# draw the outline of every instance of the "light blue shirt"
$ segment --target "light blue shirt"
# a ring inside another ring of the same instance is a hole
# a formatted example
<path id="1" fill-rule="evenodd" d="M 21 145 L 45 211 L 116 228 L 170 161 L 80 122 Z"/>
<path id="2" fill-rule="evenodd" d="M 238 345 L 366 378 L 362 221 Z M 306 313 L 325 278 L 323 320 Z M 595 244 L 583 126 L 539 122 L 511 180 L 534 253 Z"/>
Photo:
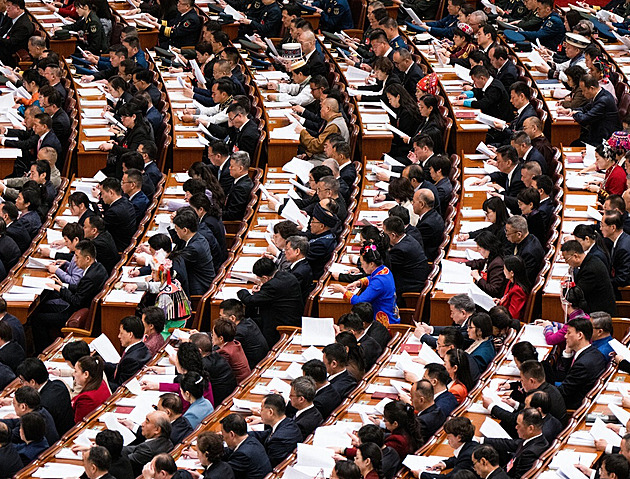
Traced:
<path id="1" fill-rule="evenodd" d="M 205 418 L 215 410 L 209 400 L 204 397 L 202 397 L 191 404 L 187 410 L 183 415 L 190 423 L 193 429 L 197 427 L 201 422 Z"/>

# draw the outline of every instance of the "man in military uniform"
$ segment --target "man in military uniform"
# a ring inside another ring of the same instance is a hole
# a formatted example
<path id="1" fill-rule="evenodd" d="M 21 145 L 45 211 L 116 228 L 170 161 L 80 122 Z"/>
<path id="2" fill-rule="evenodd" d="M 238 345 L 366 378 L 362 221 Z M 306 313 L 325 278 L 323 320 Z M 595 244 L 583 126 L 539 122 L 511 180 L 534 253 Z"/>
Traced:
<path id="1" fill-rule="evenodd" d="M 76 0 L 74 4 L 79 18 L 75 23 L 60 28 L 67 31 L 82 32 L 82 34 L 77 45 L 95 55 L 100 55 L 101 52 L 107 51 L 108 47 L 108 43 L 103 26 L 99 18 L 95 12 L 91 10 L 91 4 L 89 0 Z"/>
<path id="2" fill-rule="evenodd" d="M 177 9 L 179 13 L 174 19 L 166 21 L 166 20 L 159 21 L 154 17 L 147 14 L 144 17 L 147 21 L 159 29 L 159 43 L 161 47 L 166 49 L 170 46 L 180 48 L 189 46 L 192 47 L 198 42 L 202 26 L 202 23 L 194 7 L 194 0 L 179 0 L 177 4 Z"/>
<path id="3" fill-rule="evenodd" d="M 542 45 L 555 52 L 558 46 L 565 39 L 565 30 L 564 23 L 560 16 L 553 9 L 553 0 L 538 0 L 538 16 L 543 19 L 542 26 L 538 31 L 519 31 L 526 39 L 533 42 L 538 38 Z"/>
<path id="4" fill-rule="evenodd" d="M 338 32 L 342 30 L 354 28 L 353 17 L 347 0 L 315 0 L 312 4 L 316 11 L 321 14 L 320 25 L 320 29 L 330 32 Z"/>
<path id="5" fill-rule="evenodd" d="M 261 37 L 278 37 L 282 24 L 282 11 L 276 0 L 262 0 L 263 7 L 253 13 L 249 11 L 247 17 L 238 22 L 242 25 L 239 29 L 239 36 L 243 36 L 246 34 L 258 33 Z"/>

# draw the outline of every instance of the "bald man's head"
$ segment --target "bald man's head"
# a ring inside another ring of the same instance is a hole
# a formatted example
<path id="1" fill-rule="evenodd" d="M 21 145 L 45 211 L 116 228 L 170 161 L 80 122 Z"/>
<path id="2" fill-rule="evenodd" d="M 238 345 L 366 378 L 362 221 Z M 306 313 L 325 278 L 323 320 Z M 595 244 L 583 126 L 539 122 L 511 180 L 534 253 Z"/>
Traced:
<path id="1" fill-rule="evenodd" d="M 434 208 L 435 198 L 433 193 L 431 190 L 422 188 L 415 192 L 413 199 L 413 204 L 414 212 L 419 215 L 423 214 L 430 210 Z"/>

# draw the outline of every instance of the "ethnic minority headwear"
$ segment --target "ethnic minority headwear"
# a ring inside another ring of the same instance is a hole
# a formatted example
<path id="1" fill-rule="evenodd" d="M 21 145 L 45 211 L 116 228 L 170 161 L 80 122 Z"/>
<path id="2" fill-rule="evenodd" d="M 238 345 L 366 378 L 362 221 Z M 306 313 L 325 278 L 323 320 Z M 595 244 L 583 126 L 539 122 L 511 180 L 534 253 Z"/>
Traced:
<path id="1" fill-rule="evenodd" d="M 320 222 L 325 226 L 329 228 L 333 228 L 338 224 L 338 219 L 334 215 L 323 208 L 318 204 L 316 204 L 313 213 L 313 218 L 317 219 Z"/>
<path id="2" fill-rule="evenodd" d="M 158 250 L 155 254 L 151 259 L 150 264 L 152 271 L 157 271 L 159 275 L 160 280 L 162 283 L 167 282 L 169 285 L 171 282 L 171 275 L 172 261 L 167 257 L 167 253 L 163 250 Z"/>
<path id="3" fill-rule="evenodd" d="M 615 131 L 612 135 L 607 141 L 608 146 L 609 146 L 614 150 L 624 150 L 623 153 L 630 150 L 630 138 L 628 132 L 624 131 Z"/>

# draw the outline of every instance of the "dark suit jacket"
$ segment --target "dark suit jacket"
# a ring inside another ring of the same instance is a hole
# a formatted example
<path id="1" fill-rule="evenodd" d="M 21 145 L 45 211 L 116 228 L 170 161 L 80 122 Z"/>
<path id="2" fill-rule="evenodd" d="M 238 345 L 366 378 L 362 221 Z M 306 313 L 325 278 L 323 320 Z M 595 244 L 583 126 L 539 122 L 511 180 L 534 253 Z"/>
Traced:
<path id="1" fill-rule="evenodd" d="M 18 261 L 20 259 L 21 253 L 20 249 L 14 239 L 7 235 L 2 235 L 4 236 L 0 236 L 0 259 L 4 265 L 6 270 L 9 271 Z"/>
<path id="2" fill-rule="evenodd" d="M 8 225 L 6 230 L 7 236 L 11 237 L 15 241 L 19 248 L 23 254 L 30 246 L 31 242 L 31 238 L 27 230 L 23 224 L 17 221 L 13 221 L 10 225 Z"/>
<path id="3" fill-rule="evenodd" d="M 97 260 L 104 266 L 108 276 L 120 259 L 120 255 L 113 237 L 109 231 L 105 231 L 100 233 L 97 237 L 92 240 L 96 249 L 97 255 Z"/>
<path id="4" fill-rule="evenodd" d="M 311 267 L 309 262 L 305 259 L 303 259 L 296 264 L 291 266 L 288 271 L 295 276 L 299 283 L 303 301 L 305 304 L 313 285 L 313 275 Z"/>
<path id="5" fill-rule="evenodd" d="M 511 478 L 517 479 L 524 475 L 534 464 L 537 459 L 548 449 L 549 445 L 543 434 L 534 438 L 523 446 L 524 441 L 521 439 L 515 440 L 488 438 L 485 439 L 484 444 L 494 447 L 499 453 L 503 460 L 502 463 L 506 464 L 513 460 L 511 468 L 506 472 Z"/>
<path id="6" fill-rule="evenodd" d="M 262 479 L 273 470 L 264 447 L 258 440 L 250 436 L 234 451 L 226 448 L 223 459 L 230 465 L 234 473 L 235 479 Z"/>
<path id="7" fill-rule="evenodd" d="M 602 87 L 597 95 L 585 105 L 579 108 L 573 117 L 575 121 L 579 123 L 583 129 L 581 140 L 592 145 L 597 145 L 601 144 L 602 140 L 608 139 L 614 132 L 620 130 L 620 123 L 616 100 L 613 95 Z"/>
<path id="8" fill-rule="evenodd" d="M 161 94 L 159 90 L 154 84 L 150 84 L 144 92 L 148 93 L 150 95 L 153 105 L 157 105 L 160 102 L 161 98 Z"/>
<path id="9" fill-rule="evenodd" d="M 198 233 L 194 233 L 196 234 L 189 240 L 187 245 L 181 250 L 181 255 L 185 261 L 188 278 L 189 290 L 191 295 L 203 295 L 209 288 L 215 276 L 215 271 L 209 246 L 207 240 Z"/>
<path id="10" fill-rule="evenodd" d="M 146 194 L 142 191 L 141 190 L 131 198 L 128 198 L 134 208 L 135 212 L 136 221 L 136 225 L 138 225 L 144 216 L 148 207 L 149 207 L 150 201 Z"/>
<path id="11" fill-rule="evenodd" d="M 40 406 L 40 407 L 34 410 L 42 416 L 45 422 L 45 439 L 50 444 L 54 444 L 60 437 L 55 427 L 54 420 L 48 411 L 44 408 Z M 1 421 L 5 423 L 12 432 L 12 441 L 14 444 L 23 442 L 20 436 L 20 418 L 13 418 L 11 419 L 2 419 Z"/>
<path id="12" fill-rule="evenodd" d="M 558 389 L 564 398 L 567 409 L 577 409 L 580 405 L 587 394 L 594 386 L 599 378 L 606 368 L 607 361 L 603 354 L 593 346 L 588 346 L 573 363 L 573 358 L 561 358 L 566 374 Z"/>
<path id="13" fill-rule="evenodd" d="M 417 85 L 420 80 L 424 75 L 423 71 L 417 63 L 414 61 L 408 72 L 402 72 L 401 80 L 404 88 L 408 91 L 410 95 L 414 98 L 416 94 Z"/>
<path id="14" fill-rule="evenodd" d="M 373 321 L 370 325 L 366 330 L 366 334 L 374 339 L 381 347 L 383 349 L 386 347 L 391 339 L 391 335 L 388 330 L 383 324 L 378 321 Z"/>
<path id="15" fill-rule="evenodd" d="M 294 275 L 285 271 L 278 271 L 272 279 L 262 285 L 259 291 L 252 294 L 247 290 L 243 289 L 238 292 L 238 298 L 248 307 L 257 307 L 261 318 L 262 332 L 269 346 L 273 347 L 280 337 L 276 328 L 281 325 L 294 326 L 300 326 L 304 307 L 298 282 Z"/>
<path id="16" fill-rule="evenodd" d="M 11 340 L 3 346 L 0 350 L 0 362 L 7 365 L 15 372 L 17 367 L 25 358 L 25 353 L 23 348 L 15 341 Z"/>
<path id="17" fill-rule="evenodd" d="M 389 251 L 389 268 L 393 275 L 396 289 L 396 293 L 400 302 L 402 299 L 402 294 L 408 292 L 420 292 L 423 288 L 430 271 L 430 268 L 423 248 L 411 235 L 405 235 L 399 242 L 391 247 Z"/>
<path id="18" fill-rule="evenodd" d="M 63 154 L 64 152 L 60 141 L 53 130 L 50 130 L 43 139 L 39 148 L 40 149 L 46 147 L 51 147 L 56 150 L 57 154 L 58 154 L 58 158 L 63 158 Z M 39 145 L 39 138 L 37 143 Z"/>
<path id="19" fill-rule="evenodd" d="M 299 416 L 293 417 L 294 422 L 299 428 L 302 434 L 302 441 L 305 441 L 308 436 L 314 432 L 316 428 L 320 426 L 323 421 L 322 415 L 316 407 L 312 407 L 301 413 Z"/>
<path id="20" fill-rule="evenodd" d="M 544 255 L 544 250 L 538 239 L 533 234 L 528 234 L 528 236 L 516 246 L 516 255 L 521 257 L 525 264 L 527 274 L 531 284 L 533 284 L 542 266 Z"/>
<path id="21" fill-rule="evenodd" d="M 58 432 L 62 436 L 70 429 L 74 426 L 74 413 L 72 408 L 70 394 L 65 384 L 59 380 L 48 380 L 39 392 L 42 405 L 49 411 L 54 420 Z"/>
<path id="22" fill-rule="evenodd" d="M 214 462 L 206 469 L 204 471 L 202 475 L 203 479 L 235 479 L 235 475 L 234 472 L 228 463 L 219 460 L 219 461 Z"/>
<path id="23" fill-rule="evenodd" d="M 110 382 L 110 387 L 113 392 L 116 389 L 123 383 L 129 379 L 139 371 L 151 358 L 151 353 L 142 341 L 129 347 L 123 354 L 118 364 L 110 363 L 105 363 L 105 372 Z"/>
<path id="24" fill-rule="evenodd" d="M 559 420 L 550 414 L 547 414 L 543 420 L 543 425 L 542 429 L 543 435 L 550 445 L 554 441 L 563 429 L 563 427 Z"/>
<path id="25" fill-rule="evenodd" d="M 20 49 L 27 49 L 28 45 L 28 39 L 33 35 L 34 27 L 29 16 L 27 13 L 19 17 L 15 23 L 7 22 L 0 31 L 0 58 L 5 65 L 15 66 L 15 61 L 12 56 Z M 4 37 L 7 32 L 8 34 L 5 39 Z"/>
<path id="26" fill-rule="evenodd" d="M 313 52 L 306 64 L 310 67 L 311 76 L 320 75 L 326 76 L 328 72 L 328 67 L 327 67 L 324 54 L 316 49 Z"/>
<path id="27" fill-rule="evenodd" d="M 117 479 L 135 479 L 136 477 L 133 472 L 131 464 L 129 460 L 126 456 L 122 455 L 117 459 L 112 461 L 112 464 L 110 468 L 109 473 Z"/>
<path id="28" fill-rule="evenodd" d="M 317 391 L 314 401 L 315 407 L 319 410 L 323 418 L 327 419 L 334 410 L 344 401 L 335 388 L 330 384 Z"/>
<path id="29" fill-rule="evenodd" d="M 77 285 L 70 285 L 69 288 L 62 287 L 59 293 L 62 299 L 69 304 L 71 313 L 83 308 L 89 308 L 92 300 L 102 289 L 109 276 L 103 265 L 98 262 L 94 262 L 87 270 Z"/>
<path id="30" fill-rule="evenodd" d="M 612 286 L 617 289 L 616 293 L 619 300 L 620 298 L 618 288 L 629 285 L 630 283 L 630 237 L 627 233 L 623 232 L 619 237 L 616 245 L 613 249 L 611 254 L 612 270 Z"/>
<path id="31" fill-rule="evenodd" d="M 253 182 L 249 176 L 246 175 L 234 183 L 226 200 L 226 204 L 223 213 L 222 217 L 224 221 L 242 220 L 251 196 L 251 192 L 253 188 Z"/>
<path id="32" fill-rule="evenodd" d="M 0 448 L 0 478 L 7 479 L 14 477 L 18 471 L 22 469 L 24 466 L 20 457 L 13 444 L 10 443 Z"/>
<path id="33" fill-rule="evenodd" d="M 117 248 L 118 252 L 124 251 L 129 245 L 133 236 L 137 229 L 136 210 L 131 202 L 126 198 L 122 197 L 105 207 L 103 217 L 107 231 L 112 235 Z"/>
<path id="34" fill-rule="evenodd" d="M 180 444 L 183 440 L 185 438 L 193 432 L 193 428 L 192 428 L 188 419 L 183 416 L 181 416 L 171 423 L 172 431 L 170 437 L 172 444 Z"/>
<path id="35" fill-rule="evenodd" d="M 354 165 L 350 162 L 340 168 L 340 176 L 343 181 L 351 188 L 352 188 L 357 175 L 356 169 Z"/>
<path id="36" fill-rule="evenodd" d="M 500 467 L 496 469 L 492 472 L 492 473 L 488 475 L 486 479 L 509 479 L 510 476 L 501 468 Z"/>
<path id="37" fill-rule="evenodd" d="M 453 456 L 445 460 L 446 468 L 448 469 L 453 468 L 448 474 L 435 474 L 424 472 L 420 475 L 421 479 L 447 479 L 453 477 L 458 472 L 462 470 L 468 470 L 474 472 L 472 460 L 472 454 L 477 447 L 479 447 L 479 443 L 473 441 L 469 441 L 464 444 L 457 457 Z"/>
<path id="38" fill-rule="evenodd" d="M 249 432 L 250 436 L 255 438 L 263 444 L 272 467 L 275 467 L 294 451 L 297 446 L 302 440 L 302 432 L 292 419 L 286 417 L 277 425 L 273 434 L 271 434 L 272 428 L 268 426 L 262 431 Z"/>
<path id="39" fill-rule="evenodd" d="M 510 182 L 508 185 L 508 174 L 501 172 L 496 172 L 489 175 L 492 181 L 504 188 L 504 200 L 506 205 L 512 214 L 517 215 L 521 214 L 520 208 L 518 207 L 517 196 L 521 190 L 525 189 L 525 185 L 522 180 L 521 173 L 522 166 L 519 162 L 514 171 Z"/>
<path id="40" fill-rule="evenodd" d="M 532 147 L 528 154 L 526 159 L 524 158 L 525 162 L 533 161 L 537 162 L 540 166 L 543 174 L 547 174 L 547 162 L 545 158 L 540 151 L 533 147 Z"/>
<path id="41" fill-rule="evenodd" d="M 330 259 L 333 252 L 337 244 L 337 240 L 332 230 L 322 232 L 318 235 L 313 235 L 309 240 L 309 252 L 307 256 L 307 259 L 310 263 L 314 279 L 319 279 L 323 273 L 324 268 Z"/>
<path id="42" fill-rule="evenodd" d="M 539 205 L 538 210 L 542 215 L 545 223 L 546 230 L 549 230 L 551 226 L 553 218 L 555 208 L 552 198 L 549 198 L 541 201 Z"/>
<path id="43" fill-rule="evenodd" d="M 418 221 L 416 227 L 420 232 L 423 239 L 424 249 L 428 260 L 433 261 L 438 255 L 439 251 L 439 247 L 442 241 L 444 233 L 444 221 L 440 214 L 434 209 L 424 214 Z"/>
<path id="44" fill-rule="evenodd" d="M 10 326 L 12 330 L 13 335 L 13 339 L 18 342 L 23 349 L 25 348 L 25 335 L 24 328 L 18 318 L 8 313 L 6 313 L 0 321 L 6 321 Z"/>
<path id="45" fill-rule="evenodd" d="M 148 164 L 144 166 L 144 174 L 149 178 L 150 178 L 155 188 L 161 179 L 162 179 L 163 175 L 155 163 L 153 161 Z"/>
<path id="46" fill-rule="evenodd" d="M 170 439 L 163 437 L 159 437 L 141 443 L 141 444 L 133 446 L 127 446 L 123 447 L 122 454 L 128 458 L 131 464 L 133 472 L 136 476 L 141 475 L 144 465 L 151 461 L 155 456 L 161 453 L 169 452 L 173 449 L 173 445 Z"/>
<path id="47" fill-rule="evenodd" d="M 37 235 L 42 224 L 41 219 L 37 211 L 28 211 L 19 217 L 16 222 L 24 227 L 28 233 L 31 240 Z"/>
<path id="48" fill-rule="evenodd" d="M 229 137 L 228 146 L 231 152 L 240 151 L 245 151 L 250 154 L 250 159 L 254 160 L 256 147 L 260 136 L 257 125 L 251 119 L 239 130 L 232 128 Z"/>
<path id="49" fill-rule="evenodd" d="M 365 360 L 365 370 L 367 371 L 371 369 L 381 355 L 383 351 L 383 349 L 378 342 L 367 334 L 365 334 L 359 339 L 358 344 L 363 351 Z"/>
<path id="50" fill-rule="evenodd" d="M 53 124 L 52 125 L 52 129 L 55 134 L 60 142 L 62 146 L 62 148 L 66 149 L 68 145 L 68 140 L 70 135 L 70 131 L 71 123 L 68 114 L 61 107 L 52 117 Z"/>
<path id="51" fill-rule="evenodd" d="M 227 360 L 217 352 L 213 352 L 203 358 L 203 364 L 204 370 L 209 374 L 215 405 L 221 404 L 237 387 L 237 382 L 232 369 Z"/>
<path id="52" fill-rule="evenodd" d="M 218 179 L 221 186 L 227 198 L 230 192 L 234 182 L 234 179 L 229 172 L 230 161 L 229 158 L 221 168 L 212 164 L 208 165 L 210 169 L 214 175 Z"/>
<path id="53" fill-rule="evenodd" d="M 250 318 L 245 318 L 237 324 L 235 340 L 240 342 L 248 361 L 251 370 L 253 370 L 260 361 L 266 356 L 270 349 L 265 338 L 257 324 Z"/>
<path id="54" fill-rule="evenodd" d="M 615 292 L 606 267 L 599 257 L 587 253 L 581 265 L 574 273 L 575 285 L 580 287 L 584 293 L 587 306 L 586 312 L 603 311 L 608 313 L 614 317 L 616 313 L 616 305 Z"/>
<path id="55" fill-rule="evenodd" d="M 513 117 L 512 106 L 509 100 L 509 96 L 503 84 L 500 80 L 494 79 L 485 91 L 473 87 L 474 99 L 471 104 L 471 108 L 477 108 L 481 109 L 482 113 L 501 119 L 505 121 L 510 121 Z"/>
<path id="56" fill-rule="evenodd" d="M 356 388 L 357 384 L 356 379 L 351 376 L 347 370 L 346 370 L 337 376 L 329 380 L 330 384 L 336 389 L 340 396 L 340 397 L 345 398 Z"/>
<path id="57" fill-rule="evenodd" d="M 444 413 L 436 404 L 433 404 L 417 415 L 418 420 L 421 425 L 421 434 L 425 444 L 437 431 L 444 423 L 447 417 Z"/>
<path id="58" fill-rule="evenodd" d="M 0 364 L 0 388 L 4 388 L 13 381 L 16 377 L 15 373 L 7 366 L 1 363 Z"/>
<path id="59" fill-rule="evenodd" d="M 512 84 L 517 81 L 518 76 L 518 72 L 514 64 L 511 59 L 508 59 L 499 72 L 497 72 L 496 79 L 500 81 L 504 86 L 505 90 L 508 91 Z"/>
<path id="60" fill-rule="evenodd" d="M 482 277 L 476 282 L 477 286 L 492 297 L 501 298 L 504 294 L 507 281 L 504 274 L 504 261 L 502 256 L 496 256 L 487 266 L 486 270 L 487 274 L 485 279 Z M 467 261 L 466 264 L 473 269 L 481 271 L 484 267 L 487 259 Z"/>

